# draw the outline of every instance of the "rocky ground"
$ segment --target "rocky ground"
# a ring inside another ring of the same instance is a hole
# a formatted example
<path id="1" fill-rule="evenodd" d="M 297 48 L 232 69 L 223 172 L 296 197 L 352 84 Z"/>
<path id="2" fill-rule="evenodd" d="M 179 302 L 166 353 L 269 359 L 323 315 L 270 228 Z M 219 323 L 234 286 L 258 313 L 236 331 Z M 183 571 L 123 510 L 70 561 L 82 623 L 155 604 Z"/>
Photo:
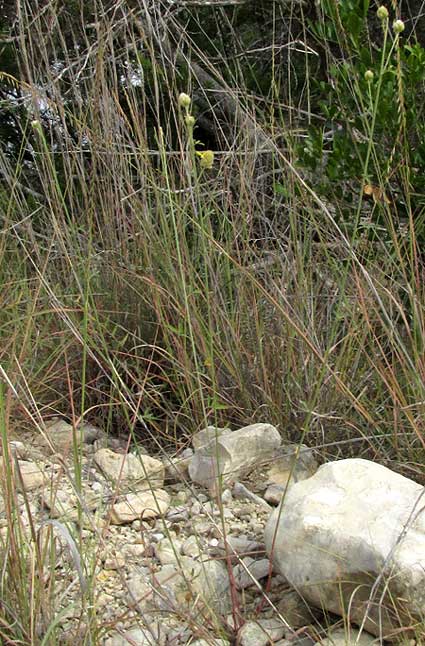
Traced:
<path id="1" fill-rule="evenodd" d="M 80 643 L 90 617 L 103 627 L 97 643 L 107 646 L 138 645 L 259 646 L 309 646 L 318 642 L 326 644 L 326 631 L 333 620 L 303 600 L 268 558 L 264 538 L 265 527 L 286 490 L 314 475 L 318 467 L 313 451 L 303 446 L 283 445 L 275 428 L 267 424 L 258 424 L 235 431 L 210 427 L 193 436 L 193 448 L 176 455 L 149 456 L 141 447 L 128 447 L 90 425 L 80 426 L 76 436 L 70 424 L 55 419 L 37 439 L 11 441 L 9 447 L 22 523 L 30 535 L 30 514 L 42 545 L 54 545 L 54 558 L 47 559 L 46 584 L 54 582 L 56 613 L 62 613 L 60 644 Z M 0 532 L 5 546 L 9 529 L 6 510 L 0 507 Z M 372 636 L 352 630 L 352 639 L 363 645 L 372 643 Z M 332 634 L 332 644 L 346 644 L 346 628 Z M 78 440 L 80 469 L 76 471 L 72 448 Z"/>

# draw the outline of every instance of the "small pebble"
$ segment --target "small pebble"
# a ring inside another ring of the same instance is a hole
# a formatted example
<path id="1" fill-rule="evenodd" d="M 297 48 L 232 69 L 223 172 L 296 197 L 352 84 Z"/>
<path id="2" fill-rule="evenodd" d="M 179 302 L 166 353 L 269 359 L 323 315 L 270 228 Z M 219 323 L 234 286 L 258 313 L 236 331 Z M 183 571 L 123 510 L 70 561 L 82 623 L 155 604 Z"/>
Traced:
<path id="1" fill-rule="evenodd" d="M 223 504 L 228 505 L 232 503 L 233 499 L 233 497 L 230 489 L 225 489 L 222 494 L 221 499 Z"/>
<path id="2" fill-rule="evenodd" d="M 195 501 L 192 506 L 190 510 L 192 517 L 197 516 L 201 513 L 201 509 L 202 507 L 200 502 L 196 501 Z"/>

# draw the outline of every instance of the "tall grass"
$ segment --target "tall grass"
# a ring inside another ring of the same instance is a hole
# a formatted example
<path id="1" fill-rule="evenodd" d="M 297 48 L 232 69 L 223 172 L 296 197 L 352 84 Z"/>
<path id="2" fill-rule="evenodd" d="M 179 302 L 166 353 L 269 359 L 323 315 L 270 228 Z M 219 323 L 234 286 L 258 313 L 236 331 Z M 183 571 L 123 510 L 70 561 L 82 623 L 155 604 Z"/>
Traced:
<path id="1" fill-rule="evenodd" d="M 331 203 L 320 190 L 321 178 L 298 164 L 299 145 L 311 124 L 325 120 L 314 101 L 315 53 L 307 15 L 293 14 L 291 30 L 282 42 L 283 10 L 275 6 L 270 17 L 274 45 L 266 55 L 273 72 L 270 92 L 265 94 L 250 54 L 237 52 L 227 58 L 210 40 L 202 50 L 194 34 L 202 29 L 193 7 L 191 29 L 185 30 L 160 2 L 153 8 L 142 0 L 132 10 L 118 1 L 105 10 L 95 3 L 90 25 L 57 13 L 55 3 L 21 2 L 15 36 L 21 68 L 17 101 L 25 102 L 27 120 L 20 123 L 22 143 L 19 151 L 2 150 L 0 170 L 2 174 L 0 252 L 0 316 L 2 377 L 8 388 L 8 432 L 34 428 L 54 413 L 91 420 L 114 434 L 129 434 L 156 449 L 185 446 L 195 430 L 209 423 L 241 425 L 255 420 L 276 423 L 285 439 L 322 447 L 323 457 L 349 455 L 373 457 L 413 477 L 421 477 L 424 454 L 424 306 L 423 273 L 415 233 L 414 204 L 419 196 L 410 194 L 409 169 L 404 167 L 399 197 L 409 208 L 407 239 L 393 219 L 393 204 L 378 199 L 367 212 L 362 189 L 376 177 L 383 193 L 393 168 L 382 168 L 382 148 L 396 149 L 398 141 L 385 141 L 374 125 L 380 99 L 375 93 L 370 111 L 361 84 L 349 83 L 335 95 L 350 122 L 350 109 L 358 109 L 368 147 L 358 186 L 341 182 L 339 195 Z M 189 95 L 196 127 L 187 124 L 177 98 L 182 91 Z M 201 168 L 199 154 L 207 147 L 215 148 L 213 168 Z M 339 57 L 332 43 L 320 42 L 329 68 Z M 403 85 L 400 75 L 398 109 L 403 129 Z M 369 217 L 374 236 L 368 237 L 358 223 Z M 378 211 L 385 222 L 385 236 L 373 220 Z M 342 218 L 355 201 L 351 228 Z M 212 9 L 229 20 L 232 10 Z M 23 629 L 16 643 L 29 643 Z M 8 604 L 8 593 L 3 585 L 0 595 Z"/>

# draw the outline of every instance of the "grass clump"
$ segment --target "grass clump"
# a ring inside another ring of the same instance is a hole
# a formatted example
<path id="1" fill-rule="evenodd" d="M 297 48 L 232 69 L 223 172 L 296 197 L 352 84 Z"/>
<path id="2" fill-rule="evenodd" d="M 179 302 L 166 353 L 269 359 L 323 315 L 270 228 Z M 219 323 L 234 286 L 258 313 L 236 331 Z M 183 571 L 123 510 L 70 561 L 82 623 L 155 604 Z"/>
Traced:
<path id="1" fill-rule="evenodd" d="M 18 428 L 32 430 L 53 414 L 88 419 L 116 435 L 127 434 L 156 448 L 185 447 L 193 431 L 205 425 L 265 421 L 278 425 L 285 439 L 322 447 L 323 456 L 371 456 L 419 480 L 423 471 L 425 394 L 423 257 L 424 225 L 424 51 L 412 20 L 394 10 L 352 0 L 342 3 L 326 0 L 307 13 L 305 6 L 259 3 L 254 17 L 264 25 L 259 42 L 245 3 L 202 7 L 189 3 L 174 13 L 166 3 L 111 3 L 58 10 L 55 3 L 20 0 L 7 44 L 7 62 L 13 49 L 13 74 L 5 69 L 0 77 L 3 123 L 9 134 L 0 156 L 0 293 L 1 377 L 6 389 L 7 428 L 3 426 L 3 452 L 7 451 L 7 437 Z M 0 628 L 7 643 L 52 643 L 56 619 L 52 613 L 43 639 L 33 626 L 46 609 L 42 572 L 44 556 L 19 533 L 19 522 L 10 534 L 0 586 L 0 597 L 5 619 Z M 15 503 L 8 470 L 4 482 L 12 516 Z M 8 584 L 12 575 L 23 592 L 18 600 Z"/>

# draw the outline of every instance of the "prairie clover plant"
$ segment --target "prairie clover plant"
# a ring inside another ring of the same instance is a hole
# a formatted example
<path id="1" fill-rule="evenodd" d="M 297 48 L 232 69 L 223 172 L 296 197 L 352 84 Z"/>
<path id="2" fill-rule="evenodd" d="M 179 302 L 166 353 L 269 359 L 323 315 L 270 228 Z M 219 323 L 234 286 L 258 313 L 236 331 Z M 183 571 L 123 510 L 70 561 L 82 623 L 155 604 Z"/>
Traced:
<path id="1" fill-rule="evenodd" d="M 196 121 L 194 116 L 190 113 L 191 97 L 185 93 L 180 93 L 178 100 L 179 107 L 185 111 L 184 121 L 189 131 L 189 145 L 194 149 L 194 145 L 201 143 L 193 140 L 193 131 Z M 198 151 L 195 150 L 195 154 L 200 160 L 200 165 L 201 169 L 212 169 L 214 162 L 214 153 L 212 150 Z"/>
<path id="2" fill-rule="evenodd" d="M 382 4 L 375 12 L 367 1 L 353 0 L 342 3 L 324 0 L 318 18 L 310 23 L 311 32 L 317 37 L 317 48 L 324 54 L 318 74 L 311 82 L 312 112 L 319 118 L 307 124 L 306 133 L 298 144 L 298 166 L 315 172 L 315 184 L 319 193 L 340 202 L 339 217 L 348 232 L 355 237 L 358 227 L 367 227 L 367 236 L 374 238 L 375 234 L 392 236 L 390 230 L 397 221 L 399 228 L 411 218 L 416 222 L 416 235 L 425 241 L 425 223 L 420 215 L 425 207 L 425 122 L 423 116 L 425 81 L 425 49 L 414 39 L 404 38 L 405 24 L 398 16 L 390 23 L 390 10 Z M 372 195 L 386 195 L 386 200 L 374 200 L 371 218 L 364 224 L 363 212 L 366 186 L 379 187 Z M 403 186 L 415 195 L 415 202 L 409 206 L 403 196 Z M 385 214 L 390 201 L 392 206 L 391 224 Z M 415 173 L 409 173 L 409 169 L 415 168 Z"/>

